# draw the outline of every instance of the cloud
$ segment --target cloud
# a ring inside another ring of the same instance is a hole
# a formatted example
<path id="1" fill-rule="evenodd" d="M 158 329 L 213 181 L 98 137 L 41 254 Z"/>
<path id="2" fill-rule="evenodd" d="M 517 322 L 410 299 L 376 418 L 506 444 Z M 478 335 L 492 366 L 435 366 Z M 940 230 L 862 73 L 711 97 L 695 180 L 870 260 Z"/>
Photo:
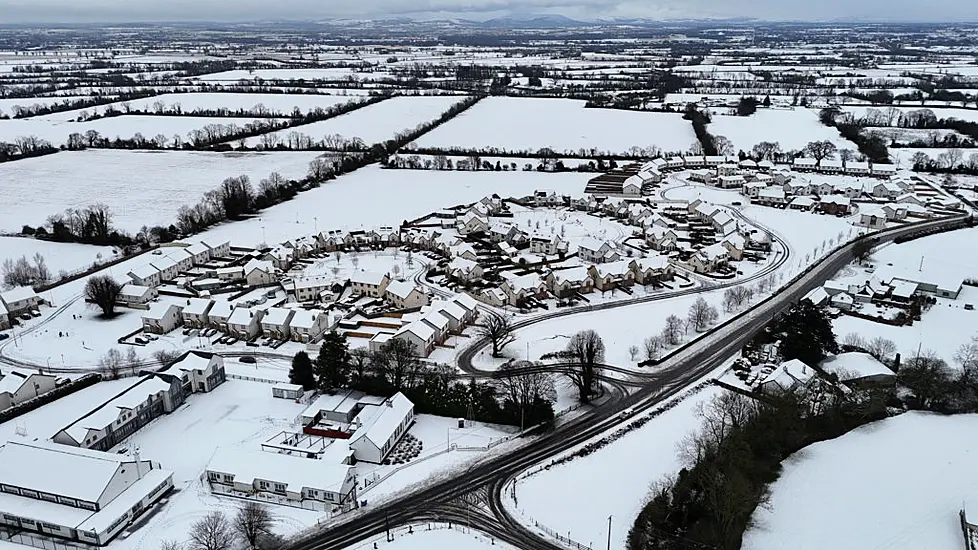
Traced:
<path id="1" fill-rule="evenodd" d="M 821 0 L 817 2 L 787 2 L 781 0 L 410 0 L 280 0 L 273 2 L 261 0 L 0 0 L 3 23 L 185 21 L 243 21 L 267 19 L 294 20 L 313 20 L 350 17 L 371 18 L 391 16 L 421 16 L 434 14 L 477 18 L 478 14 L 495 14 L 511 12 L 532 13 L 557 13 L 583 19 L 606 17 L 696 18 L 729 17 L 749 17 L 772 20 L 831 20 L 850 19 L 906 21 L 947 21 L 978 20 L 978 3 L 973 0 Z"/>

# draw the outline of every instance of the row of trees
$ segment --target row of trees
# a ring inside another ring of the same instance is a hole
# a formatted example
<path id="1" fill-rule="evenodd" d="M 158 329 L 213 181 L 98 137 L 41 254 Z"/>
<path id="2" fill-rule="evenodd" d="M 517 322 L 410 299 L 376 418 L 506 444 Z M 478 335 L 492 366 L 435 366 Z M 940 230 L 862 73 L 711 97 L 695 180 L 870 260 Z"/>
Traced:
<path id="1" fill-rule="evenodd" d="M 34 286 L 43 284 L 49 281 L 51 277 L 50 271 L 46 264 L 45 258 L 39 253 L 35 253 L 31 261 L 25 255 L 16 260 L 10 259 L 5 259 L 0 267 L 0 272 L 2 272 L 2 285 L 7 288 L 17 286 Z"/>
<path id="2" fill-rule="evenodd" d="M 889 156 L 885 140 L 880 134 L 873 132 L 865 132 L 866 125 L 861 121 L 853 118 L 850 114 L 844 113 L 837 107 L 832 106 L 820 110 L 819 119 L 824 125 L 837 128 L 841 136 L 856 144 L 859 150 L 866 158 L 875 163 L 889 163 Z"/>
<path id="3" fill-rule="evenodd" d="M 270 550 L 281 547 L 283 540 L 272 532 L 276 520 L 267 507 L 255 501 L 245 501 L 230 518 L 221 511 L 212 511 L 191 526 L 188 541 L 184 544 L 171 540 L 161 540 L 161 550 L 232 550 L 239 541 L 250 550 Z"/>
<path id="4" fill-rule="evenodd" d="M 942 173 L 956 173 L 973 175 L 978 173 L 978 152 L 972 153 L 965 160 L 965 152 L 960 149 L 952 148 L 938 154 L 936 158 L 932 158 L 928 155 L 922 152 L 916 152 L 911 158 L 912 168 L 917 171 L 935 172 Z"/>
<path id="5" fill-rule="evenodd" d="M 57 242 L 76 242 L 100 245 L 129 245 L 133 242 L 130 236 L 125 233 L 114 228 L 112 224 L 113 215 L 109 207 L 102 203 L 96 203 L 83 208 L 68 208 L 61 214 L 56 214 L 48 217 L 46 224 L 49 230 L 41 227 L 34 230 L 34 235 L 43 238 L 48 238 Z"/>

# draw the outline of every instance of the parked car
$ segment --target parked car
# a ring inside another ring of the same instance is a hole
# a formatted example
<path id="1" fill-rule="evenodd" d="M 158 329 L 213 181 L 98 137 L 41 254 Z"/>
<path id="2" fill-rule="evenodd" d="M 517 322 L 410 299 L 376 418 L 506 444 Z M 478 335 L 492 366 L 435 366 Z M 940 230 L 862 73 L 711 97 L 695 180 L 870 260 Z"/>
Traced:
<path id="1" fill-rule="evenodd" d="M 4 333 L 0 333 L 0 341 L 4 340 L 10 337 L 9 334 Z"/>
<path id="2" fill-rule="evenodd" d="M 256 358 L 252 356 L 243 356 L 239 358 L 239 361 L 244 363 L 255 364 L 256 362 Z"/>
<path id="3" fill-rule="evenodd" d="M 137 337 L 133 339 L 137 344 L 144 345 L 148 343 L 149 342 L 141 337 Z"/>
<path id="4" fill-rule="evenodd" d="M 191 329 L 189 328 L 187 328 L 183 330 L 182 333 L 184 336 L 189 336 Z"/>
<path id="5" fill-rule="evenodd" d="M 229 337 L 225 344 L 232 345 L 238 342 L 238 339 L 235 337 Z"/>
<path id="6" fill-rule="evenodd" d="M 250 347 L 259 347 L 259 344 L 255 342 L 251 341 L 247 341 L 249 342 L 246 342 L 246 345 Z"/>

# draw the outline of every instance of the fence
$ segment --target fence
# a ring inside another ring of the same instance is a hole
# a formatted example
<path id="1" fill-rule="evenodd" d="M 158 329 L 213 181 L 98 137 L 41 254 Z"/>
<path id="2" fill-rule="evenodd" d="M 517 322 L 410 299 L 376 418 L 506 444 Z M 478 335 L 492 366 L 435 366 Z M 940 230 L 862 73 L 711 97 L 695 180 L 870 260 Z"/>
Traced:
<path id="1" fill-rule="evenodd" d="M 416 524 L 397 527 L 390 530 L 390 538 L 385 534 L 370 540 L 365 541 L 355 546 L 348 547 L 347 550 L 363 550 L 382 549 L 384 545 L 393 543 L 398 539 L 411 536 L 414 534 L 434 531 L 451 530 L 463 533 L 480 541 L 488 545 L 495 545 L 494 540 L 464 526 L 456 523 L 452 523 L 430 522 L 432 523 Z"/>
<path id="2" fill-rule="evenodd" d="M 516 486 L 515 479 L 509 481 L 503 489 L 503 495 L 504 507 L 508 507 L 505 503 L 507 494 L 511 496 L 513 508 L 526 520 L 532 523 L 534 527 L 543 533 L 559 542 L 568 548 L 575 550 L 593 550 L 591 545 L 585 545 L 572 539 L 569 531 L 566 537 L 554 529 L 538 521 L 527 515 L 519 508 L 516 493 Z"/>
<path id="3" fill-rule="evenodd" d="M 77 545 L 63 540 L 46 537 L 42 535 L 26 532 L 14 532 L 3 526 L 0 530 L 0 539 L 11 542 L 48 550 L 91 550 L 91 547 Z"/>
<path id="4" fill-rule="evenodd" d="M 248 376 L 226 373 L 227 378 L 248 381 L 264 383 L 274 385 L 282 384 L 286 382 L 279 380 L 273 380 L 265 378 Z"/>

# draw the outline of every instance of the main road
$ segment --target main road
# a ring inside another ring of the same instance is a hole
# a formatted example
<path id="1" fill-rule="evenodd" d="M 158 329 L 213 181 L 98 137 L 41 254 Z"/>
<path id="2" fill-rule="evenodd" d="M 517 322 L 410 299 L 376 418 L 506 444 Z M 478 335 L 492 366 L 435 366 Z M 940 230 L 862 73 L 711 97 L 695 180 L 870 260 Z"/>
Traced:
<path id="1" fill-rule="evenodd" d="M 949 227 L 962 222 L 963 217 L 936 220 L 894 228 L 858 239 L 837 249 L 794 279 L 778 293 L 718 327 L 708 335 L 674 353 L 660 365 L 657 373 L 646 386 L 627 396 L 617 396 L 573 419 L 505 454 L 490 458 L 454 475 L 401 494 L 391 500 L 345 514 L 291 543 L 292 550 L 338 550 L 383 533 L 391 527 L 434 520 L 466 523 L 489 535 L 523 549 L 557 550 L 563 548 L 535 533 L 510 516 L 500 504 L 502 487 L 521 472 L 593 438 L 624 422 L 621 412 L 630 408 L 635 416 L 649 411 L 709 374 L 737 351 L 771 320 L 825 281 L 851 261 L 855 244 L 867 240 L 879 244 L 926 229 Z M 573 312 L 586 314 L 588 310 Z"/>

